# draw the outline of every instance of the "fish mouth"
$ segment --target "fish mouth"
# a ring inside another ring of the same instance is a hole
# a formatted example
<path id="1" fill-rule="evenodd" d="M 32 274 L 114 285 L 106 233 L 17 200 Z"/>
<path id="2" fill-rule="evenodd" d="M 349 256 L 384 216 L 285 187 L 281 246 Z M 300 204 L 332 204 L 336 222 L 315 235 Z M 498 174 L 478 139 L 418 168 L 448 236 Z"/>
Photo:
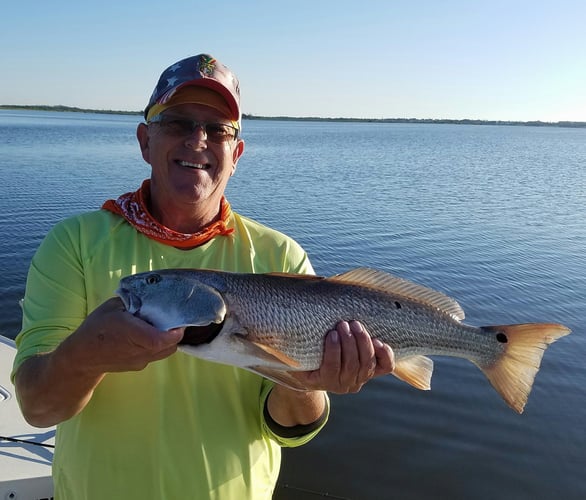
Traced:
<path id="1" fill-rule="evenodd" d="M 212 342 L 218 335 L 224 325 L 223 321 L 220 323 L 213 323 L 203 326 L 187 326 L 185 329 L 183 338 L 178 344 L 193 345 L 199 345 L 207 343 L 208 344 Z"/>
<path id="2" fill-rule="evenodd" d="M 140 298 L 124 287 L 120 287 L 115 292 L 121 299 L 126 310 L 130 313 L 134 315 L 140 312 L 140 309 L 142 305 Z"/>

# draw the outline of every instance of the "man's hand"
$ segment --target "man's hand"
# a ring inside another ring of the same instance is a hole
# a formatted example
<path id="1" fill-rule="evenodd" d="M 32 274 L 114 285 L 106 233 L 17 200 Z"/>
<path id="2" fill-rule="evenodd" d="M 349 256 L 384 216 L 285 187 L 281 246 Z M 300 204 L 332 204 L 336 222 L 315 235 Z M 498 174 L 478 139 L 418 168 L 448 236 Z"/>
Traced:
<path id="1" fill-rule="evenodd" d="M 80 412 L 90 400 L 94 390 L 107 372 L 137 371 L 145 368 L 149 363 L 169 356 L 176 351 L 178 342 L 183 338 L 184 328 L 163 332 L 127 312 L 119 298 L 112 298 L 103 303 L 86 318 L 76 331 L 66 338 L 54 351 L 29 358 L 18 368 L 15 377 L 15 386 L 23 415 L 30 424 L 40 427 L 48 427 L 68 419 Z"/>
<path id="2" fill-rule="evenodd" d="M 377 339 L 373 340 L 360 322 L 356 321 L 343 321 L 337 324 L 336 329 L 329 332 L 326 338 L 324 355 L 321 367 L 317 370 L 308 372 L 289 372 L 296 378 L 302 381 L 310 388 L 341 394 L 358 392 L 366 382 L 375 377 L 391 373 L 395 365 L 393 352 L 391 348 Z"/>
<path id="3" fill-rule="evenodd" d="M 151 362 L 166 358 L 177 350 L 177 344 L 183 338 L 184 328 L 179 328 L 165 332 L 160 331 L 142 320 L 130 314 L 126 311 L 122 302 L 119 298 L 112 298 L 103 303 L 91 313 L 74 333 L 63 342 L 63 347 L 68 349 L 68 359 L 73 360 L 79 360 L 88 372 L 93 371 L 97 373 L 132 371 L 142 370 Z"/>
<path id="4" fill-rule="evenodd" d="M 321 367 L 317 370 L 304 372 L 287 372 L 298 380 L 308 389 L 304 391 L 296 391 L 276 384 L 268 398 L 268 410 L 274 421 L 284 426 L 306 425 L 315 421 L 321 417 L 326 408 L 326 402 L 323 391 L 341 394 L 358 392 L 366 382 L 375 377 L 391 373 L 395 367 L 393 351 L 390 347 L 376 339 L 372 339 L 360 322 L 354 321 L 337 323 L 336 329 L 329 332 L 326 338 L 325 349 Z"/>

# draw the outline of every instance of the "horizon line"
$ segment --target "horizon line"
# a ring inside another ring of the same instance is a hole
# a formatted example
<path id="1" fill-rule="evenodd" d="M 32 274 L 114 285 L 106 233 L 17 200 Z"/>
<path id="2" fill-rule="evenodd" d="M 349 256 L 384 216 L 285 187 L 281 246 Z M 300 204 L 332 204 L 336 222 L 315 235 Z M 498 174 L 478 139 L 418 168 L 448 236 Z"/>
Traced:
<path id="1" fill-rule="evenodd" d="M 275 116 L 262 116 L 249 113 L 242 113 L 242 119 L 253 120 L 311 121 L 365 122 L 398 123 L 429 123 L 452 124 L 481 124 L 514 125 L 553 126 L 578 127 L 586 127 L 586 121 L 576 121 L 570 120 L 554 121 L 530 120 L 526 121 L 518 120 L 495 120 L 464 118 L 460 119 L 442 118 L 362 118 L 348 117 L 290 116 L 281 115 Z M 84 108 L 62 105 L 27 105 L 1 104 L 0 109 L 8 109 L 21 110 L 25 109 L 41 111 L 72 112 L 104 114 L 137 115 L 143 115 L 143 111 L 113 110 Z"/>

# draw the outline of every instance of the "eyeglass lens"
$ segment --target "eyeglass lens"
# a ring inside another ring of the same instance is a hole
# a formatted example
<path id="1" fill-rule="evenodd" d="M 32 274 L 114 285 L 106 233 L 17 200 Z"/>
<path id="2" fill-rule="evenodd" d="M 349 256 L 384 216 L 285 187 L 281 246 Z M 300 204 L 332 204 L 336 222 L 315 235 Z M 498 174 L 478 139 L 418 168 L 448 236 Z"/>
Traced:
<path id="1" fill-rule="evenodd" d="M 176 136 L 188 136 L 193 134 L 199 128 L 203 129 L 208 140 L 215 143 L 222 143 L 234 139 L 237 133 L 237 129 L 231 125 L 220 123 L 211 123 L 199 122 L 185 118 L 159 115 L 150 120 L 151 123 L 158 123 L 166 133 Z"/>

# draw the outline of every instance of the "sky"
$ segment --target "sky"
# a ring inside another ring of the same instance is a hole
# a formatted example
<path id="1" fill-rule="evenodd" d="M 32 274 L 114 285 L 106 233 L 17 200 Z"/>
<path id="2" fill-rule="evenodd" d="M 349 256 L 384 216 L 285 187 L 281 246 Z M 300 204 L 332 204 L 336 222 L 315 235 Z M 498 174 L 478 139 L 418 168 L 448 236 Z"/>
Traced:
<path id="1" fill-rule="evenodd" d="M 586 121 L 586 0 L 389 0 L 201 1 L 102 0 L 98 2 L 18 0 L 0 2 L 0 104 L 35 105 L 64 105 L 84 108 L 138 111 L 144 108 L 162 70 L 179 60 L 205 51 L 230 67 L 240 80 L 242 112 L 259 116 L 510 120 L 515 121 Z"/>

